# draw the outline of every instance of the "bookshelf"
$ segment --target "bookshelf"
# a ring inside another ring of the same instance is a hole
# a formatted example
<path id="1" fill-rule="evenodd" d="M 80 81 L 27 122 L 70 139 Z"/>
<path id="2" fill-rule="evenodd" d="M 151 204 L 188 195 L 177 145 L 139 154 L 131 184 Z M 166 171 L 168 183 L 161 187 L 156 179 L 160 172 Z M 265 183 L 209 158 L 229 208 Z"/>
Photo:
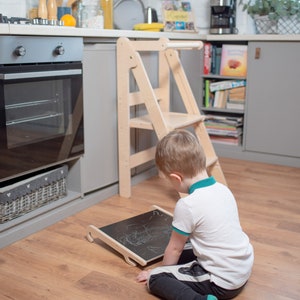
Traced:
<path id="1" fill-rule="evenodd" d="M 202 60 L 203 62 L 201 75 L 202 85 L 202 94 L 200 106 L 200 110 L 207 117 L 206 124 L 207 130 L 214 144 L 219 145 L 223 145 L 242 148 L 243 144 L 243 139 L 244 117 L 246 94 L 247 82 L 247 51 L 247 42 L 241 42 L 236 43 L 228 42 L 222 42 L 215 41 L 211 42 L 206 42 L 202 54 Z M 231 48 L 232 50 L 231 54 L 227 55 Z"/>

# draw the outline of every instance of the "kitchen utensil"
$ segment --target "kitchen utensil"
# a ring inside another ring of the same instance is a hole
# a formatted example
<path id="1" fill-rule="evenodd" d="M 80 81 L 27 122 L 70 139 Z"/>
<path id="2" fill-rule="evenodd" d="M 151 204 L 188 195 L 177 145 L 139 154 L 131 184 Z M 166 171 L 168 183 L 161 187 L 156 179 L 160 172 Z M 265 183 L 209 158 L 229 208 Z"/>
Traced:
<path id="1" fill-rule="evenodd" d="M 135 24 L 144 23 L 145 21 L 145 10 L 143 2 L 140 0 L 119 0 L 121 1 L 117 1 L 114 5 L 114 26 L 116 29 L 131 30 L 132 30 Z"/>

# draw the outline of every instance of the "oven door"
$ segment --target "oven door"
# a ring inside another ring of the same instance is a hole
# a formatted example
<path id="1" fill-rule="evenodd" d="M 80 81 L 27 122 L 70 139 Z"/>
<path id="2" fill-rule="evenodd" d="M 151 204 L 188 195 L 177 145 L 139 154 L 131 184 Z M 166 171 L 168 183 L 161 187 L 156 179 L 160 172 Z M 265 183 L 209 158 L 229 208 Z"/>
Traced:
<path id="1" fill-rule="evenodd" d="M 59 163 L 81 155 L 84 149 L 83 132 L 82 66 L 79 61 L 78 63 L 67 63 L 38 65 L 6 66 L 0 68 L 0 182 L 5 180 Z"/>

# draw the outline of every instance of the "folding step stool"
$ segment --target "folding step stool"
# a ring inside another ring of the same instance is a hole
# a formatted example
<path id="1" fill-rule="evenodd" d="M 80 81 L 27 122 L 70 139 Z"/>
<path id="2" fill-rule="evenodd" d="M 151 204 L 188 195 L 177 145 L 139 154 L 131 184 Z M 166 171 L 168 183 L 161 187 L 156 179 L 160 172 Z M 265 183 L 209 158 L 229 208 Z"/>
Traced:
<path id="1" fill-rule="evenodd" d="M 132 41 L 122 36 L 117 42 L 118 116 L 118 136 L 119 158 L 119 194 L 123 197 L 127 198 L 131 196 L 131 169 L 143 164 L 154 159 L 155 151 L 155 146 L 136 153 L 131 153 L 130 144 L 130 128 L 137 128 L 141 129 L 154 130 L 159 140 L 172 130 L 182 128 L 193 127 L 195 134 L 199 139 L 206 155 L 207 165 L 207 170 L 210 175 L 214 176 L 217 181 L 226 184 L 226 180 L 223 173 L 203 121 L 205 118 L 201 115 L 180 60 L 178 50 L 184 50 L 201 49 L 204 44 L 200 41 L 171 41 L 165 37 L 158 40 Z M 158 88 L 153 88 L 151 84 L 140 54 L 142 51 L 158 51 L 159 62 L 158 79 Z M 170 72 L 171 70 L 176 83 L 182 100 L 187 113 L 170 112 Z M 131 118 L 130 113 L 130 107 L 145 104 L 147 114 L 137 117 Z M 130 92 L 130 72 L 132 72 L 139 91 Z"/>

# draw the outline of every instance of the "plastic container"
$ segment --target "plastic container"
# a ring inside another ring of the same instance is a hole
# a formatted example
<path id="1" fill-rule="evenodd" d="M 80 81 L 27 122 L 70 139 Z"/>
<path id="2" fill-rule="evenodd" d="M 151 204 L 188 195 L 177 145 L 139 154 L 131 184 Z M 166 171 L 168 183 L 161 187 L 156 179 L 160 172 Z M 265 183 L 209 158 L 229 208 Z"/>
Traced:
<path id="1" fill-rule="evenodd" d="M 77 27 L 88 28 L 92 28 L 103 29 L 104 26 L 103 13 L 101 9 L 99 1 L 89 0 L 81 0 L 83 1 L 78 1 L 77 6 L 77 12 L 76 16 L 77 22 Z"/>

